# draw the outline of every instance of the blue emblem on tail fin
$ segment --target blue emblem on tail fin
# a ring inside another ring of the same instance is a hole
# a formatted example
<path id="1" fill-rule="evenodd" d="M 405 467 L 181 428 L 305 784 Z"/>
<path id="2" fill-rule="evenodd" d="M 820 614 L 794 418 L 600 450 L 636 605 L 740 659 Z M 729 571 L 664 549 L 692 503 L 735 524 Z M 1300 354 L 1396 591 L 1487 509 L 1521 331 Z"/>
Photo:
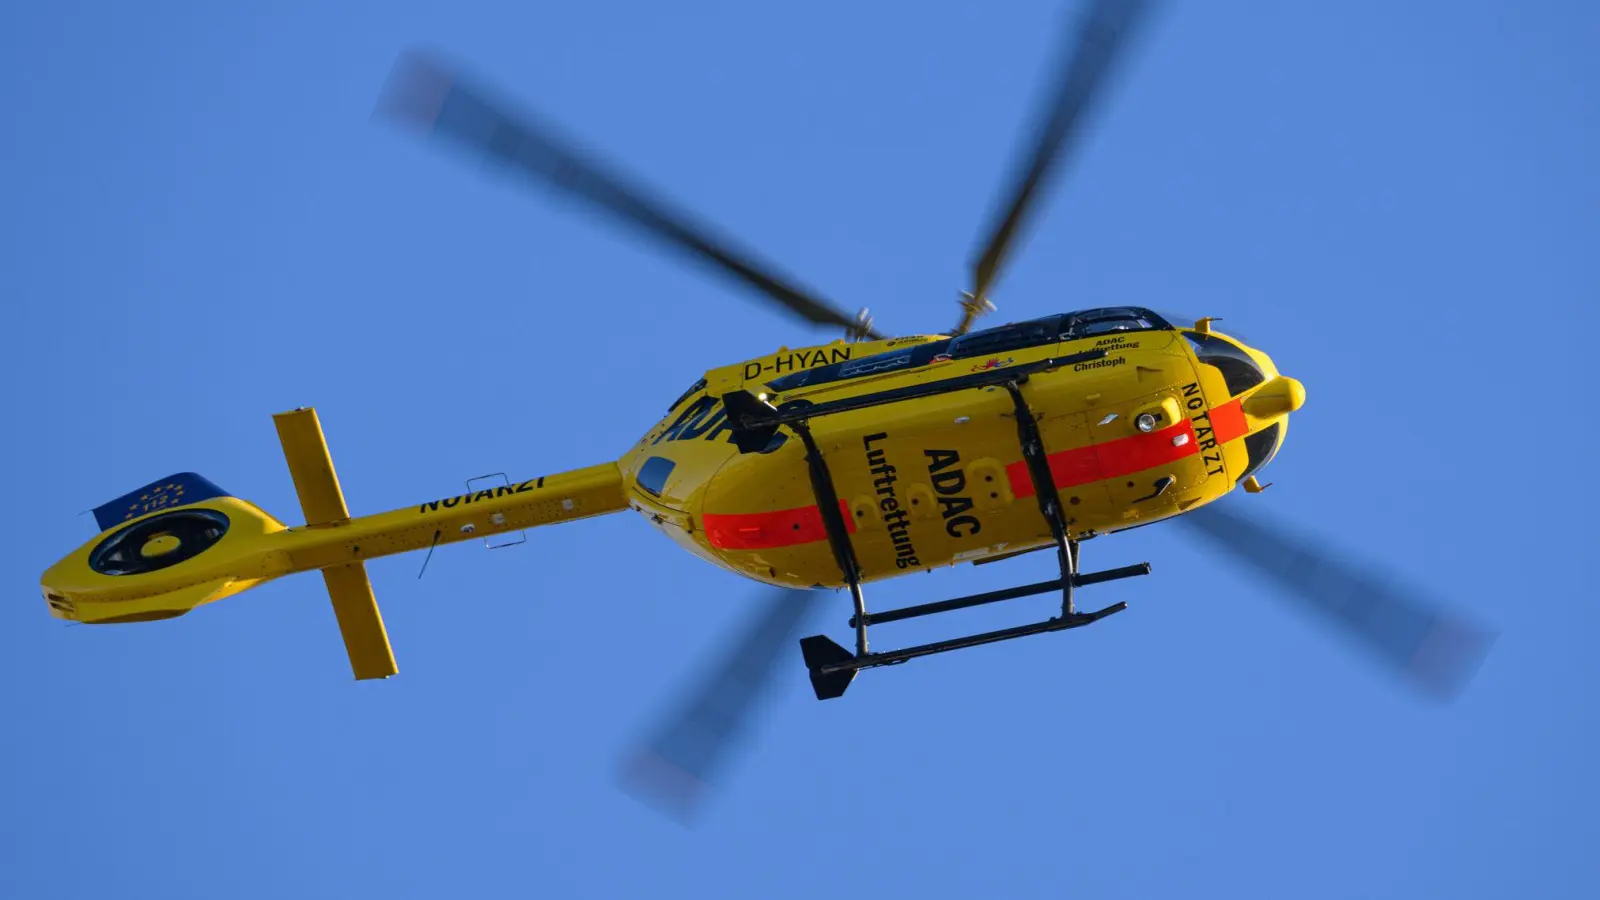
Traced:
<path id="1" fill-rule="evenodd" d="M 155 511 L 231 495 L 197 473 L 185 472 L 160 479 L 97 507 L 93 511 L 100 531 L 107 531 L 122 523 Z"/>

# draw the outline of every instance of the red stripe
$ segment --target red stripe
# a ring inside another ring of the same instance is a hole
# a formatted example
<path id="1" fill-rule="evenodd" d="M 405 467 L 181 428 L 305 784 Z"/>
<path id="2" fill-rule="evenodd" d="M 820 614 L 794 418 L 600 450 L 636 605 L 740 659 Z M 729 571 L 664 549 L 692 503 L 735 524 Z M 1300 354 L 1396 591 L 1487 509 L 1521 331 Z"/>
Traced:
<path id="1" fill-rule="evenodd" d="M 1219 444 L 1224 444 L 1247 434 L 1248 426 L 1242 408 L 1242 397 L 1220 406 L 1212 408 L 1210 412 L 1210 419 L 1215 432 L 1215 438 Z"/>
<path id="2" fill-rule="evenodd" d="M 1098 480 L 1099 464 L 1092 446 L 1050 454 L 1047 458 L 1053 479 L 1059 489 L 1070 483 L 1081 484 Z M 1018 498 L 1035 496 L 1035 488 L 1025 460 L 1007 464 L 1007 474 L 1013 494 Z"/>
<path id="3" fill-rule="evenodd" d="M 1143 433 L 1096 445 L 1103 478 L 1117 478 L 1180 460 L 1197 452 L 1192 423 L 1187 420 L 1152 433 Z M 1181 435 L 1188 437 L 1180 445 L 1173 442 Z"/>
<path id="4" fill-rule="evenodd" d="M 1135 434 L 1096 445 L 1057 452 L 1047 457 L 1053 479 L 1058 489 L 1074 487 L 1108 478 L 1115 478 L 1174 462 L 1197 452 L 1192 425 L 1186 420 L 1155 432 Z M 1020 498 L 1034 496 L 1035 490 L 1025 460 L 1007 465 L 1007 473 L 1014 495 Z M 1189 438 L 1176 446 L 1173 439 L 1181 434 Z"/>
<path id="5" fill-rule="evenodd" d="M 1155 432 L 1137 434 L 1096 445 L 1058 452 L 1047 456 L 1052 475 L 1058 490 L 1109 478 L 1117 478 L 1178 461 L 1199 452 L 1199 445 L 1191 419 Z M 1214 441 L 1224 444 L 1243 436 L 1249 431 L 1242 407 L 1242 397 L 1208 410 Z M 1007 465 L 1007 473 L 1014 495 L 1019 498 L 1033 496 L 1035 491 L 1025 460 Z M 1178 446 L 1172 443 L 1179 434 L 1189 438 Z"/>
<path id="6" fill-rule="evenodd" d="M 825 540 L 827 535 L 819 507 L 809 506 L 784 510 L 739 514 L 702 514 L 702 521 L 709 544 L 719 549 L 752 550 L 772 549 Z M 840 499 L 840 509 L 849 533 L 856 532 L 855 522 L 847 501 Z"/>

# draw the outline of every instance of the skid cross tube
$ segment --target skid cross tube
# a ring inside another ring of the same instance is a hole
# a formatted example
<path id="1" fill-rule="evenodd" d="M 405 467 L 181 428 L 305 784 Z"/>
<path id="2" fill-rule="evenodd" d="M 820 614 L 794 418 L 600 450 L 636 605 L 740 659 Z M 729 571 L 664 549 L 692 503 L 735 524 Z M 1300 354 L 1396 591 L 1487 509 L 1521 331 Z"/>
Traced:
<path id="1" fill-rule="evenodd" d="M 1065 630 L 1083 626 L 1125 609 L 1126 602 L 1120 602 L 1092 613 L 1078 613 L 1071 616 L 1053 618 L 1042 622 L 905 648 L 900 650 L 873 653 L 821 664 L 812 669 L 814 679 L 875 667 L 899 664 L 915 658 L 962 648 L 1008 640 L 1029 635 Z"/>
<path id="2" fill-rule="evenodd" d="M 867 614 L 866 625 L 876 625 L 1050 592 L 1063 587 L 1060 578 L 1046 581 L 936 602 Z M 1073 585 L 1079 587 L 1150 574 L 1151 568 L 1148 562 L 1099 572 L 1076 575 L 1073 579 Z M 849 622 L 850 627 L 856 628 L 859 620 L 853 616 Z"/>

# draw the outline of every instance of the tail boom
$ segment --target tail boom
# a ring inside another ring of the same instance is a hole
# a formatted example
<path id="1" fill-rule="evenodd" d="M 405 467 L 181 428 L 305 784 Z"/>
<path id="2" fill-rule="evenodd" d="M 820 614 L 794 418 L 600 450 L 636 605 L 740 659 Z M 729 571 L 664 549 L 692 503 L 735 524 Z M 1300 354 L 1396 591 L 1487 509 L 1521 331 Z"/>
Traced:
<path id="1" fill-rule="evenodd" d="M 191 473 L 170 477 L 117 500 L 123 521 L 100 519 L 105 531 L 46 571 L 41 581 L 46 602 L 55 617 L 86 623 L 118 623 L 170 618 L 284 575 L 321 569 L 356 678 L 384 678 L 398 671 L 364 564 L 364 560 L 604 514 L 628 508 L 618 465 L 610 462 L 501 487 L 413 505 L 369 516 L 350 518 L 314 410 L 304 409 L 274 417 L 308 525 L 288 527 L 247 501 L 231 496 Z M 176 498 L 176 502 L 144 500 L 142 508 L 123 501 L 157 495 Z M 171 491 L 164 488 L 191 483 L 204 483 L 210 490 Z"/>

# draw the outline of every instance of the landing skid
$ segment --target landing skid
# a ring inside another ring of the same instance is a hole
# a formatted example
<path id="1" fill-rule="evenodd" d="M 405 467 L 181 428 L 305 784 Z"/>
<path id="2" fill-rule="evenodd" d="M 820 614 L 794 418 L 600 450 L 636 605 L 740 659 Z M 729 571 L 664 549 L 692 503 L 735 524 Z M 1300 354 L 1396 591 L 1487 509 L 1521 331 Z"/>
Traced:
<path id="1" fill-rule="evenodd" d="M 1068 612 L 1041 622 L 981 633 L 890 651 L 854 655 L 825 635 L 802 638 L 800 645 L 817 699 L 832 699 L 842 695 L 859 670 L 899 664 L 915 658 L 1037 634 L 1059 631 L 1085 626 L 1127 608 L 1126 602 L 1119 602 L 1094 612 Z M 1055 590 L 1063 581 L 1055 580 L 1038 584 L 894 610 L 868 618 L 880 622 L 910 618 Z M 1077 577 L 1077 585 L 1147 574 L 1148 563 Z M 852 625 L 857 624 L 859 618 L 851 618 Z"/>
<path id="2" fill-rule="evenodd" d="M 1079 543 L 1069 537 L 1037 421 L 1021 393 L 1031 370 L 1004 372 L 1004 381 L 989 372 L 978 378 L 953 379 L 959 384 L 916 387 L 917 395 L 1003 384 L 1013 401 L 1019 441 L 1043 516 L 1054 539 L 1060 573 L 1059 579 L 872 614 L 865 607 L 860 571 L 828 466 L 810 431 L 808 420 L 817 416 L 908 399 L 909 388 L 834 403 L 779 410 L 742 391 L 723 398 L 742 452 L 763 448 L 777 427 L 786 426 L 795 432 L 805 446 L 809 475 L 831 549 L 850 590 L 856 615 L 849 621 L 857 636 L 854 654 L 823 634 L 804 638 L 799 643 L 818 700 L 841 697 L 859 670 L 903 663 L 914 658 L 1032 635 L 1083 627 L 1127 608 L 1124 601 L 1092 612 L 1078 612 L 1073 592 L 1079 587 L 1150 573 L 1148 563 L 1088 574 L 1078 573 Z M 878 653 L 869 651 L 868 626 L 930 615 L 1058 590 L 1062 593 L 1061 614 L 1041 622 Z"/>

